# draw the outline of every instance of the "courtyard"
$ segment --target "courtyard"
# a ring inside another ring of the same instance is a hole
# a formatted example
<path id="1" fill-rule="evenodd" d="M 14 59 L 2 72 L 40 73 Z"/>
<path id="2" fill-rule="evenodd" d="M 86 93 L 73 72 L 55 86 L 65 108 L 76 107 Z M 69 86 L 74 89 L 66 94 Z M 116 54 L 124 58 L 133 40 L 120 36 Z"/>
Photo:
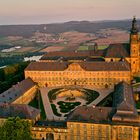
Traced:
<path id="1" fill-rule="evenodd" d="M 86 106 L 84 105 L 92 106 L 97 104 L 107 96 L 111 93 L 112 90 L 97 90 L 90 88 L 85 87 L 85 88 L 78 86 L 72 86 L 74 87 L 67 86 L 63 87 L 57 87 L 51 88 L 45 87 L 40 89 L 45 112 L 46 114 L 46 119 L 49 120 L 65 120 L 66 118 L 69 114 L 70 113 L 79 106 Z"/>

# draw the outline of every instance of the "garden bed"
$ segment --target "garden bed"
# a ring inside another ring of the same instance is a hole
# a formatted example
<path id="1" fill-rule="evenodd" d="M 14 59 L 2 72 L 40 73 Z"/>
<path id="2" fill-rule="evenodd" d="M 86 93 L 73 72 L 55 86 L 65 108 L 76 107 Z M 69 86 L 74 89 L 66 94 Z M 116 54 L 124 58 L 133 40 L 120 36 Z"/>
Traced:
<path id="1" fill-rule="evenodd" d="M 78 106 L 82 103 L 78 102 L 69 102 L 59 101 L 57 104 L 59 105 L 60 111 L 60 112 L 64 113 L 68 113 L 69 112 L 77 106 Z"/>
<path id="2" fill-rule="evenodd" d="M 61 117 L 61 113 L 60 115 L 57 111 L 57 109 L 55 105 L 56 104 L 51 104 L 52 109 L 54 114 L 59 117 Z"/>

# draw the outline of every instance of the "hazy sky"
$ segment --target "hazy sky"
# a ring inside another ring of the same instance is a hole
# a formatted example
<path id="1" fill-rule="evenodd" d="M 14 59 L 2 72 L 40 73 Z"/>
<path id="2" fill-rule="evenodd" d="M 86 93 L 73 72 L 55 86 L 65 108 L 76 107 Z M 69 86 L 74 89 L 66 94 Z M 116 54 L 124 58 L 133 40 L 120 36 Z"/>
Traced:
<path id="1" fill-rule="evenodd" d="M 129 19 L 133 17 L 135 14 L 139 19 L 140 15 L 140 0 L 0 0 L 0 24 L 23 24 L 40 23 L 44 23 L 61 22 L 73 20 L 87 20 L 94 21 L 98 20 L 123 19 Z"/>

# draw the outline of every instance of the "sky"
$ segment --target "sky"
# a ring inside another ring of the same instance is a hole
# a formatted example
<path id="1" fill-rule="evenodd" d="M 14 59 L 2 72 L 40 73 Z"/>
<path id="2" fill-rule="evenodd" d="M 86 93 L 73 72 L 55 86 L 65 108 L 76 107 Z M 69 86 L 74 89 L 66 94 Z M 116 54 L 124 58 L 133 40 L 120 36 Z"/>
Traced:
<path id="1" fill-rule="evenodd" d="M 62 22 L 73 21 L 90 20 L 88 21 L 108 20 L 129 19 L 130 19 L 134 16 L 135 16 L 140 19 L 140 0 L 0 0 L 0 25 L 19 24 L 34 24 L 53 23 Z"/>

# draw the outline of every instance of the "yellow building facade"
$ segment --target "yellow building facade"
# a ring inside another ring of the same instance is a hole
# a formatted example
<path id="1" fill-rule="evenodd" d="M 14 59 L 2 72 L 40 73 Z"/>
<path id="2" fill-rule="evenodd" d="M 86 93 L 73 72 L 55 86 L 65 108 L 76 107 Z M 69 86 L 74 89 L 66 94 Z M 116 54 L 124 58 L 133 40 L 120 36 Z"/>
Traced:
<path id="1" fill-rule="evenodd" d="M 12 104 L 28 104 L 33 100 L 36 95 L 37 91 L 37 86 L 36 85 L 34 86 L 23 94 L 23 95 L 18 98 L 14 101 L 13 100 Z"/>
<path id="2" fill-rule="evenodd" d="M 128 83 L 130 83 L 131 79 L 131 72 L 130 72 L 128 64 L 127 64 L 124 62 L 103 62 L 89 63 L 89 69 L 84 67 L 83 66 L 82 62 L 80 63 L 72 63 L 65 65 L 64 63 L 63 67 L 66 67 L 62 70 L 48 70 L 50 69 L 42 70 L 35 70 L 34 68 L 37 64 L 39 68 L 40 67 L 49 67 L 50 64 L 55 65 L 59 65 L 59 62 L 55 63 L 57 62 L 49 62 L 49 64 L 45 62 L 36 62 L 32 63 L 31 63 L 25 71 L 25 76 L 26 78 L 29 77 L 35 82 L 37 82 L 39 86 L 43 87 L 47 86 L 48 87 L 62 86 L 69 85 L 89 86 L 94 87 L 94 86 L 100 88 L 111 87 L 115 87 L 113 86 L 121 81 L 125 81 Z M 103 67 L 101 66 L 105 65 L 104 70 L 99 70 L 99 67 Z M 62 64 L 60 62 L 60 68 Z M 30 68 L 32 69 L 34 70 L 30 70 Z M 87 67 L 88 67 L 88 66 L 86 63 Z M 114 64 L 114 68 L 113 66 Z"/>
<path id="3" fill-rule="evenodd" d="M 60 128 L 42 127 L 32 127 L 32 133 L 33 139 L 41 140 L 44 138 L 45 140 L 49 140 L 49 135 L 52 135 L 51 140 L 139 140 L 139 127 L 131 125 L 127 125 L 121 124 L 120 125 L 116 124 L 106 124 L 98 123 L 100 124 L 95 123 L 91 123 L 75 122 L 67 122 L 67 128 L 63 127 L 65 128 L 58 127 Z"/>

